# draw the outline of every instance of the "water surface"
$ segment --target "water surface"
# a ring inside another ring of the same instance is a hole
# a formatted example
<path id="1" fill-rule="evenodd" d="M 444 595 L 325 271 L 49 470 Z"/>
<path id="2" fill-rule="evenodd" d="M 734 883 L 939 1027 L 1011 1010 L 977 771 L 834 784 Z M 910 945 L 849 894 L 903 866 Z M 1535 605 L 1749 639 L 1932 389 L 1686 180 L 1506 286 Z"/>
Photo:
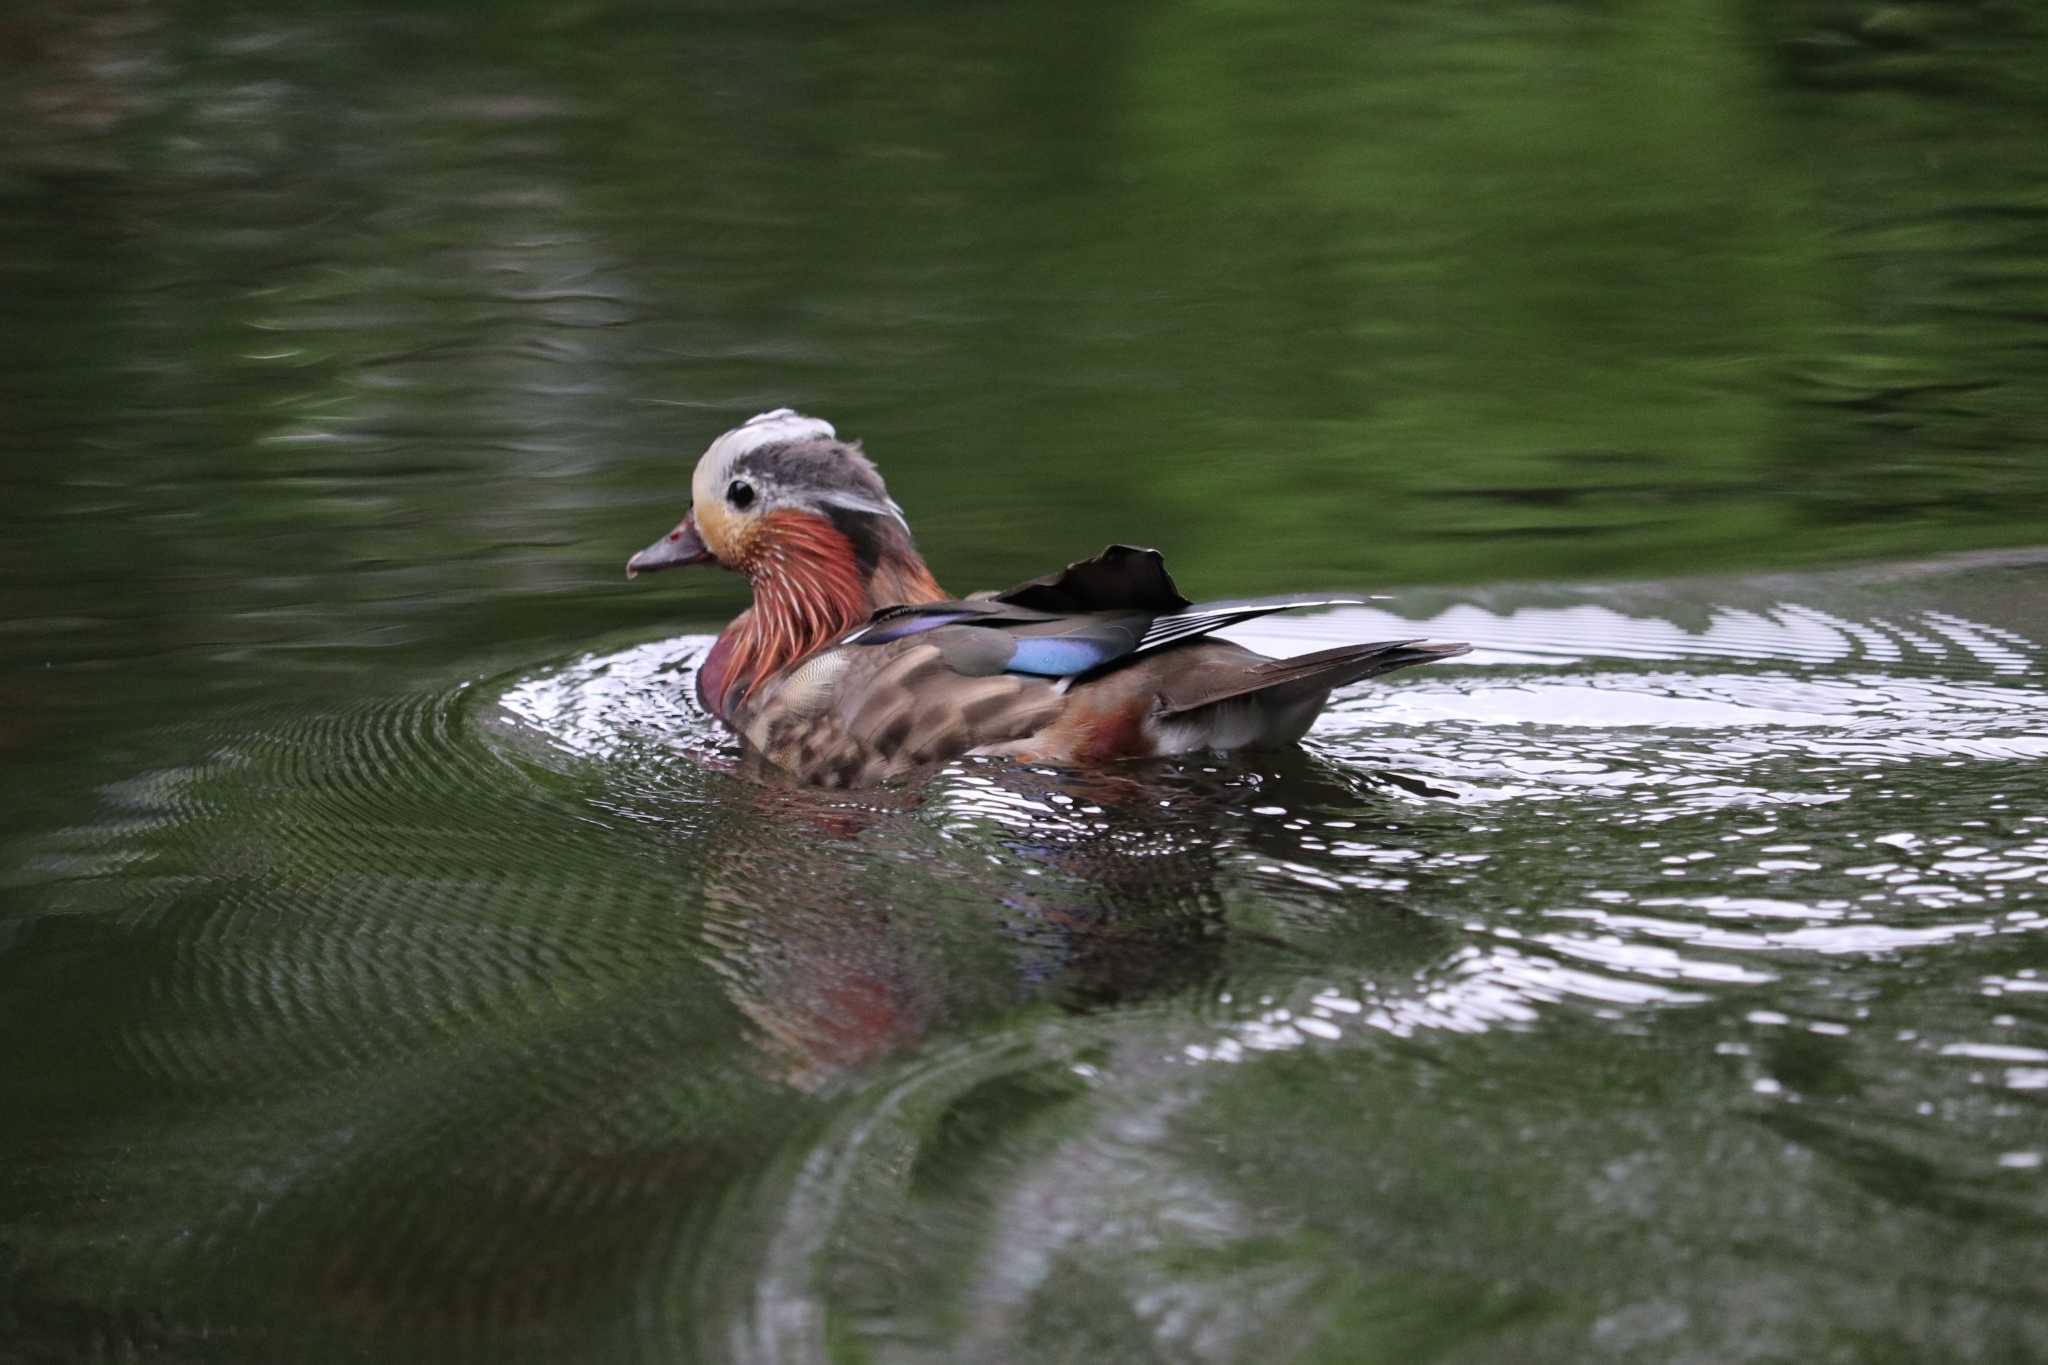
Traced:
<path id="1" fill-rule="evenodd" d="M 0 1358 L 38 1360 L 1441 1361 L 2048 1359 L 2048 778 L 2048 457 L 2048 64 L 2032 12 L 1999 5 L 1004 6 L 226 5 L 110 0 L 0 18 L 0 1020 L 17 1046 L 0 1076 Z M 1473 641 L 1475 654 L 1343 693 L 1298 754 L 1069 773 L 969 761 L 915 785 L 831 796 L 758 783 L 688 699 L 691 671 L 741 592 L 717 574 L 622 582 L 623 558 L 676 519 L 696 450 L 734 420 L 787 401 L 868 440 L 942 581 L 962 591 L 1032 576 L 1119 539 L 1159 545 L 1191 594 L 1391 590 L 1376 606 L 1268 622 L 1241 638 L 1277 653 L 1414 633 Z"/>

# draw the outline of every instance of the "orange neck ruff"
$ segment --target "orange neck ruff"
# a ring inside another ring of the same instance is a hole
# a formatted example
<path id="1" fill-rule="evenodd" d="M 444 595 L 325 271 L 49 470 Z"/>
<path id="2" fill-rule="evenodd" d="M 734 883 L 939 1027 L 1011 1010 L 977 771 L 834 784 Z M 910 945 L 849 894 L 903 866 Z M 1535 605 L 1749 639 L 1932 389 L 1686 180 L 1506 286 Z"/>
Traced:
<path id="1" fill-rule="evenodd" d="M 754 605 L 726 627 L 699 671 L 698 695 L 713 713 L 729 719 L 759 684 L 851 631 L 882 606 L 943 599 L 944 594 L 907 541 L 865 571 L 850 540 L 826 518 L 795 510 L 780 510 L 764 516 L 748 540 L 745 559 L 734 566 L 752 581 Z"/>

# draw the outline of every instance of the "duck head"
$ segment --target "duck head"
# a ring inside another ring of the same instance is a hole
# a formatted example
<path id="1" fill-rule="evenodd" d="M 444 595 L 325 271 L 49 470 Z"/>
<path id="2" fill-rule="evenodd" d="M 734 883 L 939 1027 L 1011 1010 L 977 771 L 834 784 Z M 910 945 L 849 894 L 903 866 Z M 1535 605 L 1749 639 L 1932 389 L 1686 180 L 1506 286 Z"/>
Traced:
<path id="1" fill-rule="evenodd" d="M 861 622 L 882 606 L 941 599 L 943 594 L 916 552 L 902 509 L 890 497 L 880 475 L 856 442 L 841 441 L 831 423 L 784 408 L 758 415 L 714 440 L 699 459 L 692 479 L 692 507 L 672 530 L 628 560 L 626 575 L 713 564 L 745 575 L 753 588 L 754 610 L 741 618 L 726 656 L 745 664 L 742 690 Z"/>
<path id="2" fill-rule="evenodd" d="M 692 481 L 692 506 L 675 529 L 628 560 L 627 575 L 702 564 L 716 564 L 755 578 L 772 569 L 780 541 L 799 528 L 798 518 L 829 528 L 847 540 L 857 556 L 882 557 L 891 538 L 907 544 L 910 535 L 901 508 L 890 499 L 878 472 L 856 444 L 839 440 L 831 423 L 784 408 L 758 415 L 714 440 L 698 461 Z"/>

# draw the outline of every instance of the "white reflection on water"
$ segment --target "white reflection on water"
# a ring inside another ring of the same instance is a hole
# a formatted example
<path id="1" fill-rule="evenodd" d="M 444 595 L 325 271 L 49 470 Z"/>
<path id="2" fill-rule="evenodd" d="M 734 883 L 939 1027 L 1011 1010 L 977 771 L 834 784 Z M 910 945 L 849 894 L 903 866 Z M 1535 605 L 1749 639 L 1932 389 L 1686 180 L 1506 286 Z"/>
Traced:
<path id="1" fill-rule="evenodd" d="M 1942 1046 L 1939 1051 L 1942 1056 L 1958 1056 L 1984 1060 L 2016 1062 L 2048 1062 L 2048 1049 L 2019 1046 L 1972 1043 L 1953 1043 Z"/>
<path id="2" fill-rule="evenodd" d="M 1298 1003 L 1263 1006 L 1250 1017 L 1229 1023 L 1212 1042 L 1186 1044 L 1182 1054 L 1192 1062 L 1234 1062 L 1249 1053 L 1302 1047 L 1313 1038 L 1335 1043 L 1349 1030 L 1362 1027 L 1405 1038 L 1424 1031 L 1475 1033 L 1502 1026 L 1525 1026 L 1536 1021 L 1540 1007 L 1575 999 L 1597 1005 L 1633 1008 L 1698 1004 L 1707 996 L 1662 983 L 1582 970 L 1547 954 L 1529 953 L 1511 945 L 1461 947 L 1411 993 L 1384 992 L 1369 982 L 1303 987 L 1295 996 Z"/>
<path id="3" fill-rule="evenodd" d="M 584 654 L 558 670 L 516 682 L 501 695 L 498 705 L 506 718 L 532 736 L 579 758 L 597 760 L 616 759 L 652 746 L 716 739 L 716 727 L 696 705 L 691 686 L 695 665 L 712 643 L 709 637 L 686 636 L 635 645 L 609 654 Z"/>
<path id="4" fill-rule="evenodd" d="M 1561 909 L 1545 911 L 1546 918 L 1583 920 L 1607 932 L 1683 941 L 1702 948 L 1740 952 L 1780 950 L 1826 954 L 1879 954 L 1999 933 L 2032 932 L 2048 926 L 2037 913 L 2023 910 L 2003 919 L 1968 919 L 1930 925 L 1864 923 L 1818 925 L 1803 923 L 1798 928 L 1744 932 L 1697 921 L 1613 913 L 1597 909 Z M 1807 906 L 1767 901 L 1772 908 L 1757 917 L 1794 919 L 1799 921 L 1866 919 L 1873 913 L 1866 907 L 1851 909 L 1840 902 Z M 1696 907 L 1717 919 L 1726 919 L 1745 903 L 1723 895 L 1697 898 L 1652 898 L 1640 902 L 1647 907 Z"/>
<path id="5" fill-rule="evenodd" d="M 1867 924 L 1740 935 L 1694 923 L 1623 916 L 1604 918 L 1590 911 L 1557 911 L 1551 918 L 1597 918 L 1610 934 L 1539 933 L 1518 944 L 1463 945 L 1402 989 L 1388 990 L 1369 981 L 1304 983 L 1281 1005 L 1262 1000 L 1257 1011 L 1226 1023 L 1215 1040 L 1184 1046 L 1189 1061 L 1236 1061 L 1246 1054 L 1341 1041 L 1351 1029 L 1366 1028 L 1405 1038 L 1425 1030 L 1467 1033 L 1533 1024 L 1542 1007 L 1576 1002 L 1608 1017 L 1614 1008 L 1694 1006 L 1712 998 L 1698 987 L 1749 987 L 1777 982 L 1792 959 L 1766 966 L 1694 955 L 1628 935 L 1677 939 L 1700 949 L 1757 952 L 1889 955 L 1983 935 L 2037 932 L 2048 928 L 2048 917 L 2032 914 L 2006 921 L 1976 921 L 1920 928 Z M 2048 1069 L 2028 1064 L 2048 1064 L 2048 1048 L 1956 1041 L 1939 1047 L 1939 1055 L 2012 1063 L 2005 1084 L 2014 1089 L 2048 1088 Z M 1762 1026 L 1791 1024 L 1793 1018 L 1778 1011 L 1751 1011 L 1749 1022 Z M 1845 1024 L 1805 1020 L 1808 1032 L 1839 1036 L 1850 1031 Z M 1798 906 L 1786 918 L 1807 918 L 1817 912 Z M 1705 902 L 1715 911 L 1727 909 L 1726 897 Z M 1521 937 L 1510 929 L 1495 931 L 1500 938 Z"/>
<path id="6" fill-rule="evenodd" d="M 1626 613 L 1595 602 L 1556 607 L 1524 606 L 1498 612 L 1472 604 L 1457 604 L 1426 618 L 1409 618 L 1378 607 L 1343 608 L 1310 618 L 1271 618 L 1230 634 L 1248 642 L 1301 640 L 1300 653 L 1330 641 L 1425 636 L 1471 641 L 1476 647 L 1475 663 L 1503 662 L 1501 654 L 1566 663 L 1587 658 L 1673 661 L 1696 658 L 1785 661 L 1812 664 L 1899 664 L 1953 668 L 1959 664 L 1984 667 L 1997 674 L 2023 674 L 2035 668 L 2043 646 L 2019 632 L 1939 611 L 1922 611 L 1902 624 L 1876 616 L 1857 622 L 1800 604 L 1780 601 L 1767 609 L 1712 606 L 1697 629 L 1658 616 Z"/>

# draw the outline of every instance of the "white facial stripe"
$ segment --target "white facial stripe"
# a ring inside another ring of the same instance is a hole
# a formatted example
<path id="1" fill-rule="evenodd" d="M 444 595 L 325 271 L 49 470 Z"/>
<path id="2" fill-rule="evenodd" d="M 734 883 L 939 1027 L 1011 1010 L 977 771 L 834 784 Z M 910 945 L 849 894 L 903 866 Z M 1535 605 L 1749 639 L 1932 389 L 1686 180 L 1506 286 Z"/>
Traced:
<path id="1" fill-rule="evenodd" d="M 893 500 L 879 501 L 851 491 L 832 490 L 815 492 L 808 495 L 811 501 L 859 513 L 893 519 L 907 532 L 909 528 L 903 511 Z"/>

